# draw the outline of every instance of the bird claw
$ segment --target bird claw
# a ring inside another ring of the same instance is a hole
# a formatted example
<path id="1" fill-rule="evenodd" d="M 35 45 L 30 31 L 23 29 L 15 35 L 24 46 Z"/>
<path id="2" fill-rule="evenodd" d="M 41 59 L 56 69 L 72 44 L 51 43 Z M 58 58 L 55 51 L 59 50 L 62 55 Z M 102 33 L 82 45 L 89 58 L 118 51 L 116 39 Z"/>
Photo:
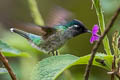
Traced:
<path id="1" fill-rule="evenodd" d="M 52 51 L 47 54 L 51 54 L 51 52 L 53 56 L 55 56 L 59 55 L 58 51 L 56 50 L 57 51 Z"/>

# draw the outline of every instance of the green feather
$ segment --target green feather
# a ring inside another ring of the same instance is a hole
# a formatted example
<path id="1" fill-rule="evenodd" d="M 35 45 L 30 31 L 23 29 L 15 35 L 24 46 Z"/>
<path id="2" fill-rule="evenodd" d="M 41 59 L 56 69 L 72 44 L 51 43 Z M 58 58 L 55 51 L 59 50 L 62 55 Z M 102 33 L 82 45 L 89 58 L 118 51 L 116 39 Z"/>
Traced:
<path id="1" fill-rule="evenodd" d="M 73 25 L 79 22 L 76 20 L 72 20 L 72 21 L 65 23 L 67 24 L 62 25 L 58 25 L 53 28 L 57 29 L 59 32 L 59 30 L 64 31 L 66 30 Z"/>
<path id="2" fill-rule="evenodd" d="M 64 31 L 68 28 L 67 27 L 62 25 L 57 25 L 59 26 L 55 26 L 55 29 Z"/>
<path id="3" fill-rule="evenodd" d="M 41 44 L 39 43 L 42 43 L 44 41 L 41 36 L 36 35 L 32 34 L 29 33 L 28 36 L 29 38 L 34 44 L 39 45 Z"/>

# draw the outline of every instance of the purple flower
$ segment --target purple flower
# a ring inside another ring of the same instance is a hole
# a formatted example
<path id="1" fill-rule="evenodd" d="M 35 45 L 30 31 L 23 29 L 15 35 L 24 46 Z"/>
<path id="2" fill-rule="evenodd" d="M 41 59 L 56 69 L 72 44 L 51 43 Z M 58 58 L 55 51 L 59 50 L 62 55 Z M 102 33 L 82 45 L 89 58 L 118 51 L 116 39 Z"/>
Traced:
<path id="1" fill-rule="evenodd" d="M 99 40 L 99 35 L 97 33 L 99 30 L 99 26 L 98 25 L 94 25 L 92 29 L 92 37 L 91 35 L 90 42 L 91 44 L 95 41 Z"/>

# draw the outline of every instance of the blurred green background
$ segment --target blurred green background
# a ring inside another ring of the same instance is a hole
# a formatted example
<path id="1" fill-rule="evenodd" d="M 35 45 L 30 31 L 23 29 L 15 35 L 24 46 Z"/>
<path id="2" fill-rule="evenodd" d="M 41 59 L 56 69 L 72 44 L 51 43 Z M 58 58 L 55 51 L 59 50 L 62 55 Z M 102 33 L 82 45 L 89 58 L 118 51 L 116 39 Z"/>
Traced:
<path id="1" fill-rule="evenodd" d="M 2 21 L 6 19 L 13 20 L 18 22 L 31 23 L 35 24 L 34 23 L 30 14 L 30 12 L 27 0 L 0 0 L 0 40 L 2 40 L 12 46 L 22 51 L 27 52 L 32 56 L 27 58 L 25 57 L 8 57 L 9 61 L 19 80 L 29 80 L 30 78 L 30 74 L 33 68 L 37 62 L 44 58 L 48 57 L 49 55 L 43 53 L 31 47 L 31 46 L 27 41 L 27 40 L 20 36 L 16 34 L 10 32 L 9 30 Z M 98 24 L 96 13 L 94 8 L 92 9 L 91 10 L 92 5 L 92 1 L 90 0 L 37 0 L 37 3 L 41 14 L 44 20 L 48 17 L 46 17 L 49 13 L 51 8 L 55 6 L 56 5 L 60 6 L 72 12 L 74 15 L 76 19 L 80 20 L 91 30 L 94 24 Z M 91 35 L 86 33 L 76 37 L 70 40 L 60 49 L 60 53 L 63 54 L 71 54 L 77 56 L 83 56 L 89 54 L 90 54 L 91 49 L 93 44 L 90 44 L 89 40 Z M 102 5 L 105 17 L 105 22 L 107 23 L 120 4 L 120 0 L 101 0 Z M 110 76 L 108 74 L 107 76 L 107 71 L 97 67 L 93 67 L 91 73 L 90 77 L 91 79 L 89 80 L 102 80 L 109 80 Z M 73 79 L 76 80 L 83 80 L 83 76 L 85 68 L 85 65 L 81 65 L 79 66 L 75 66 L 72 68 L 70 70 L 72 74 Z M 111 39 L 112 35 L 116 29 L 119 30 L 120 30 L 120 15 L 118 19 L 116 22 L 115 26 L 109 33 L 109 38 L 111 42 Z M 0 80 L 11 80 L 9 75 L 7 74 L 4 74 L 0 75 Z M 104 49 L 102 45 L 101 46 L 98 51 L 99 52 L 104 52 Z M 63 80 L 61 78 L 57 80 Z"/>

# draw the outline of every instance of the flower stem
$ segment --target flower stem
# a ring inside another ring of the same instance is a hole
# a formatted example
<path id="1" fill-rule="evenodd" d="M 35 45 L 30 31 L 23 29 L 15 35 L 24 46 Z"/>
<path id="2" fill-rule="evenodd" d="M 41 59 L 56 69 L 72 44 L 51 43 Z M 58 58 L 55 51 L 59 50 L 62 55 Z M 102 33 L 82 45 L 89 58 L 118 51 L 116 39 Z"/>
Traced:
<path id="1" fill-rule="evenodd" d="M 96 41 L 96 43 L 93 47 L 93 48 L 91 52 L 91 56 L 87 65 L 86 68 L 84 76 L 84 80 L 88 80 L 91 67 L 95 56 L 97 50 L 100 44 L 108 32 L 108 30 L 109 32 L 111 28 L 115 22 L 120 12 L 120 7 L 119 7 L 115 14 L 112 16 L 112 18 L 108 24 L 106 28 L 99 39 L 97 43 Z M 98 0 L 96 0 L 96 1 L 97 1 Z"/>
<path id="2" fill-rule="evenodd" d="M 40 13 L 37 5 L 36 0 L 28 0 L 30 11 L 32 17 L 35 23 L 35 24 L 43 26 L 44 25 L 44 21 Z"/>
<path id="3" fill-rule="evenodd" d="M 100 29 L 102 34 L 105 30 L 105 25 L 103 13 L 100 3 L 100 0 L 92 0 L 93 3 L 96 10 L 96 11 L 98 18 Z M 103 40 L 103 43 L 105 51 L 106 51 L 107 55 L 112 55 L 111 52 L 111 51 L 108 38 L 107 36 L 107 34 Z"/>

